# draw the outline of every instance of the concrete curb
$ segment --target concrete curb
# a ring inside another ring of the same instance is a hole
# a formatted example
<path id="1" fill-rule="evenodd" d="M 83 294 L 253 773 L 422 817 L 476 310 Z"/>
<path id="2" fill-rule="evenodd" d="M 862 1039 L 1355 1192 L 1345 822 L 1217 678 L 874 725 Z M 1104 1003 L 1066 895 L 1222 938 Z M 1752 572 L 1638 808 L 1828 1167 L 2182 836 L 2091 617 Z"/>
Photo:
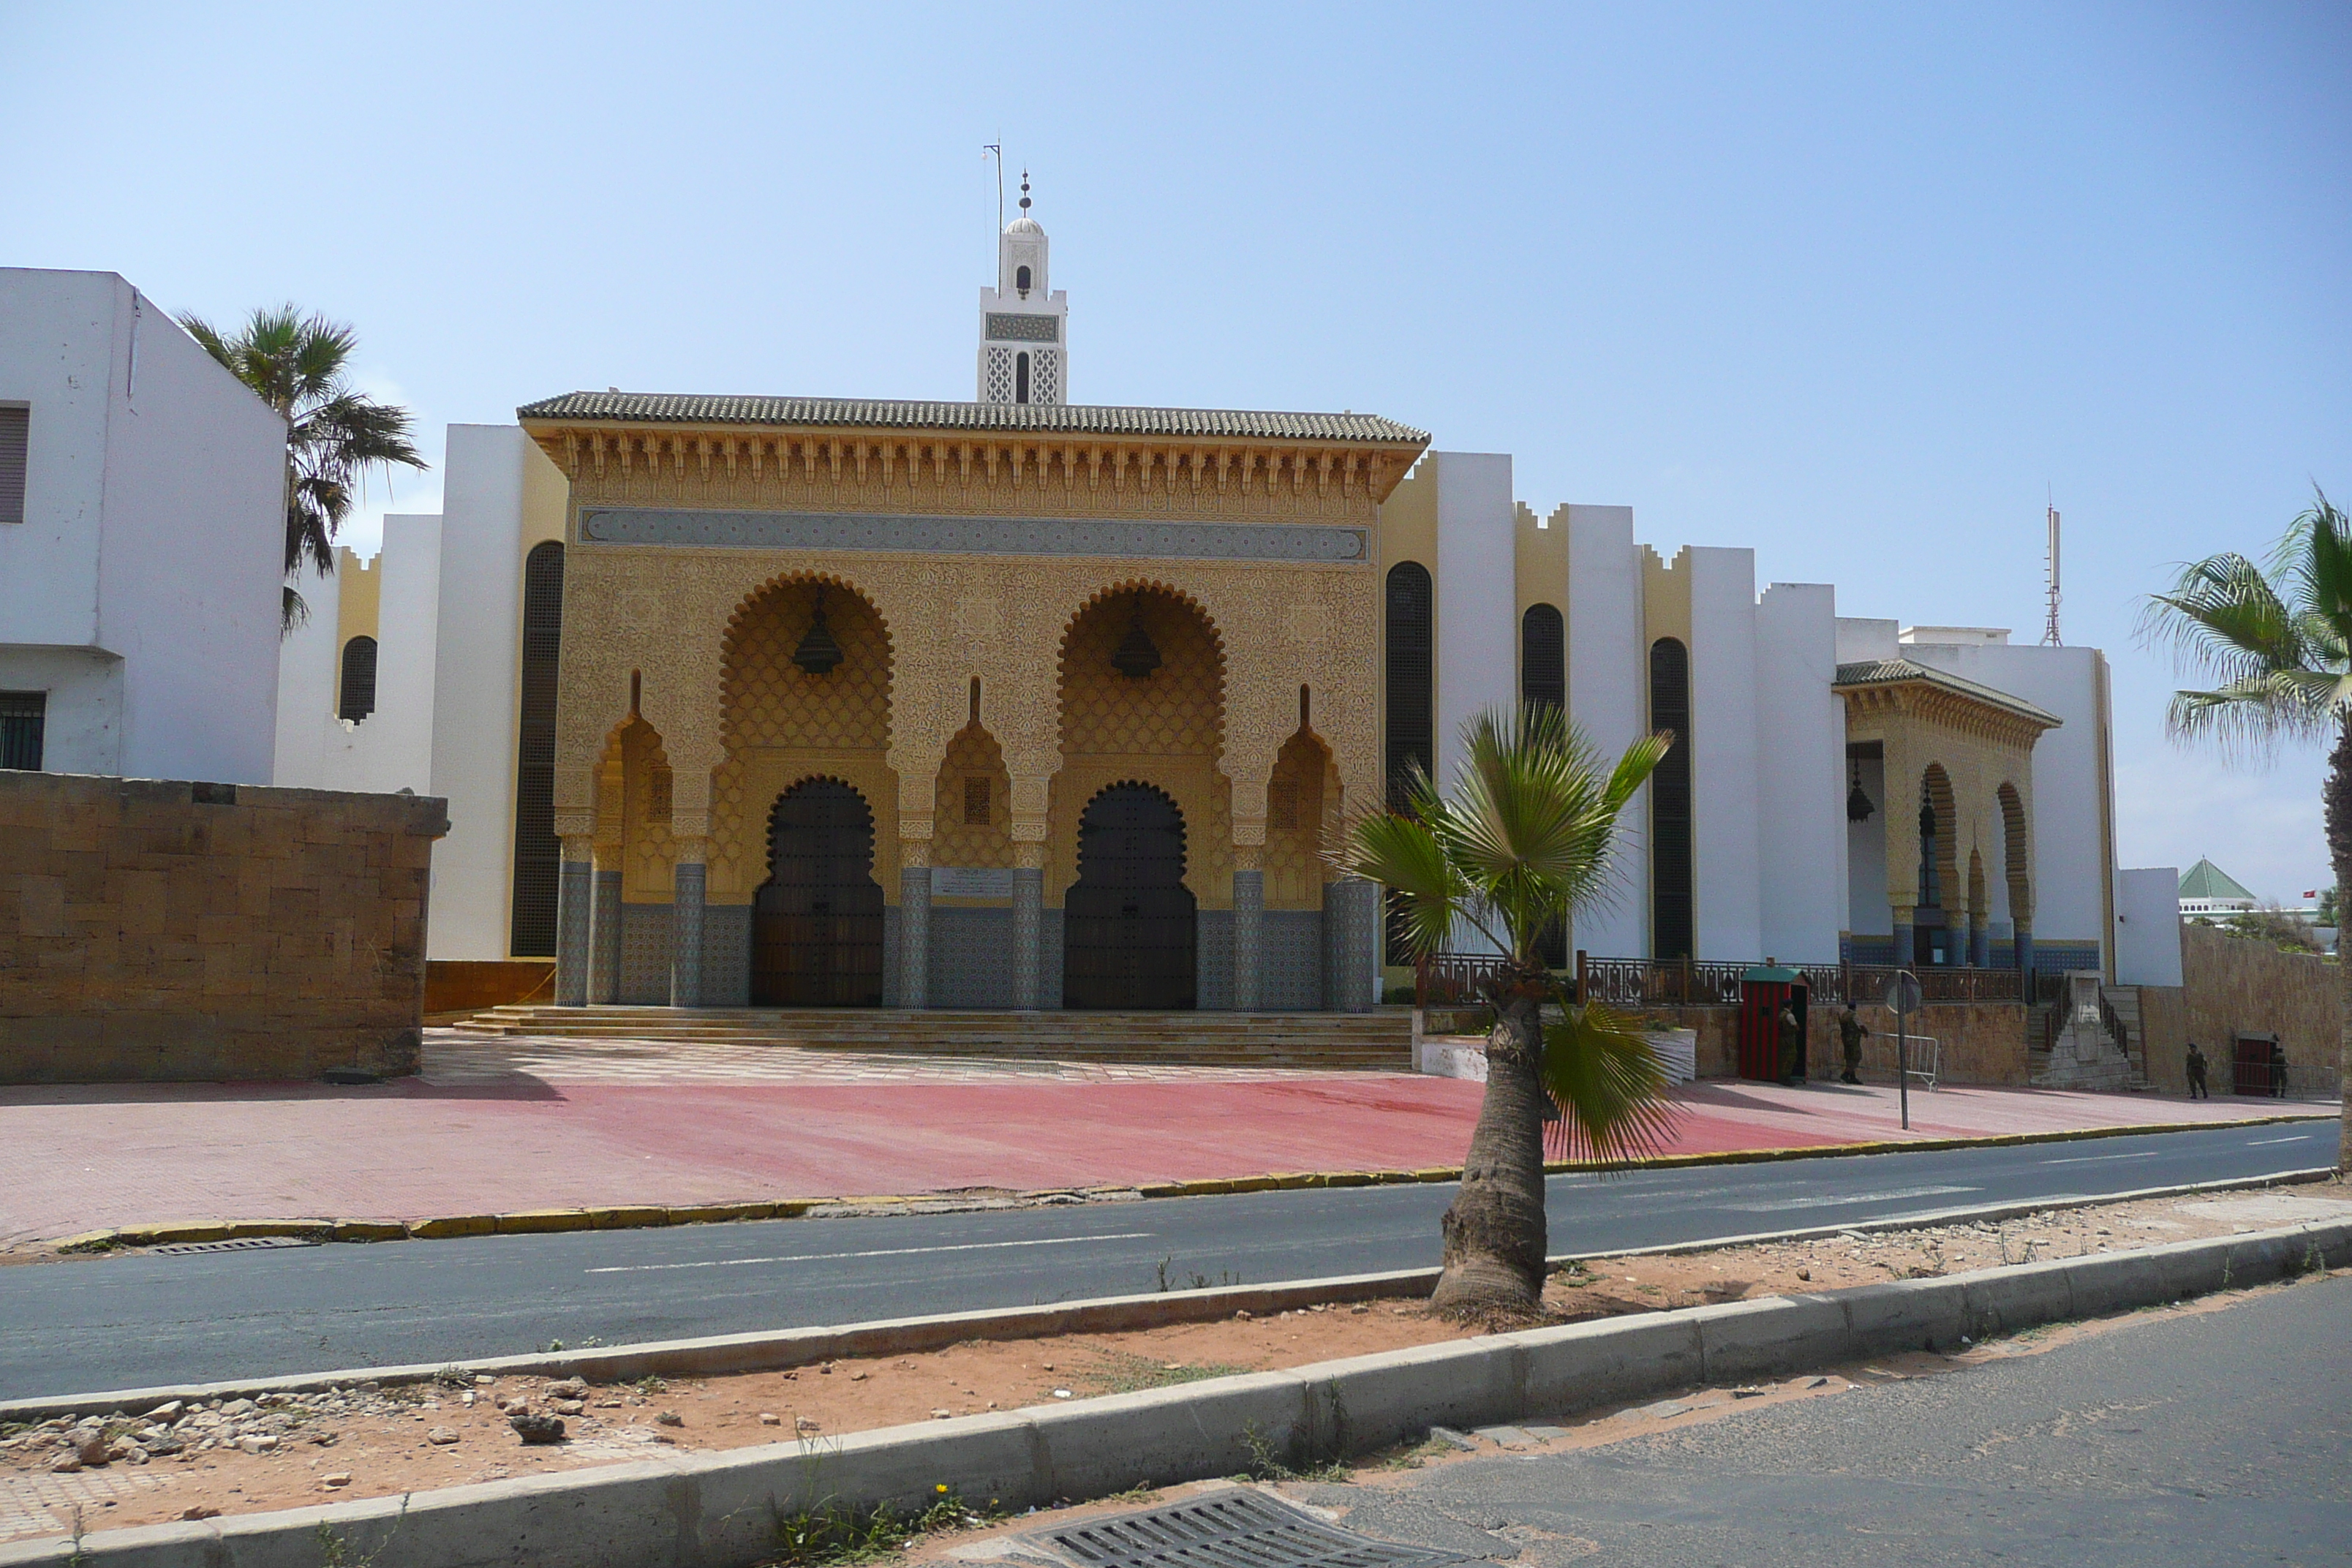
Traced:
<path id="1" fill-rule="evenodd" d="M 440 1216 L 404 1222 L 309 1217 L 143 1224 L 98 1229 L 59 1238 L 52 1244 L 64 1253 L 96 1253 L 118 1248 L 275 1237 L 338 1243 L 440 1239 L 498 1234 L 541 1234 L 803 1217 L 818 1209 L 942 1204 L 940 1194 L 798 1198 L 673 1206 L 635 1205 Z M 1546 1173 L 1612 1173 L 2032 1144 L 2134 1135 L 2252 1128 L 2295 1121 L 2336 1120 L 2339 1111 L 2315 1111 L 2218 1121 L 2168 1123 L 1961 1138 L 1873 1142 L 1638 1158 L 1615 1163 L 1587 1161 L 1547 1162 Z M 1018 1200 L 1083 1197 L 1113 1202 L 1130 1194 L 1156 1198 L 1459 1181 L 1460 1166 L 1417 1169 L 1297 1173 L 1112 1186 L 1042 1189 L 1018 1194 Z"/>
<path id="2" fill-rule="evenodd" d="M 495 1375 L 580 1376 L 594 1383 L 633 1382 L 646 1376 L 686 1377 L 776 1370 L 837 1359 L 921 1352 L 972 1340 L 1006 1341 L 1074 1333 L 1122 1331 L 1220 1320 L 1244 1310 L 1255 1315 L 1325 1303 L 1427 1295 L 1441 1272 L 1434 1268 L 1087 1300 L 1018 1309 L 984 1310 L 850 1324 L 770 1331 L 436 1363 L 412 1363 L 0 1402 L 0 1423 L 140 1412 L 164 1404 L 312 1392 L 368 1382 L 399 1384 L 429 1381 L 444 1370 Z M 1591 1258 L 1674 1255 L 1843 1234 L 1892 1232 L 2153 1198 L 2263 1188 L 2327 1180 L 2331 1167 L 2306 1171 L 2135 1190 L 2116 1194 L 1941 1210 L 1921 1215 L 1605 1251 L 1552 1255 L 1547 1261 L 1555 1267 Z"/>
<path id="3" fill-rule="evenodd" d="M 1385 1447 L 1438 1423 L 1464 1426 L 1522 1422 L 1688 1385 L 1785 1373 L 1853 1358 L 1942 1346 L 2054 1321 L 2117 1311 L 2352 1263 L 2352 1220 L 2333 1220 L 2263 1233 L 1915 1280 L 1501 1334 L 1140 1393 L 860 1433 L 826 1444 L 781 1445 L 693 1455 L 390 1498 L 0 1546 L 0 1568 L 271 1568 L 319 1559 L 322 1531 L 374 1568 L 571 1568 L 617 1563 L 741 1568 L 774 1555 L 777 1521 L 814 1504 L 921 1508 L 942 1488 L 1011 1509 L 1239 1473 L 1268 1448 L 1292 1464 Z"/>

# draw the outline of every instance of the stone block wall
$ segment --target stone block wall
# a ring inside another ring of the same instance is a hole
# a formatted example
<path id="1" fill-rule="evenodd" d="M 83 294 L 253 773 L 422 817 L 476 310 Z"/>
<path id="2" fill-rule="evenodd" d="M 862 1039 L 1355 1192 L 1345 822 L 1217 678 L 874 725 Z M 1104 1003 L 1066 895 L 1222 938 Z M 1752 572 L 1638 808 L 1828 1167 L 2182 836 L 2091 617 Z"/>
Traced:
<path id="1" fill-rule="evenodd" d="M 2289 1061 L 2288 1089 L 2295 1098 L 2334 1098 L 2340 1089 L 2343 1069 L 2341 966 L 2332 960 L 2281 951 L 2269 943 L 2240 937 L 2198 921 L 2183 921 L 2180 929 L 2183 986 L 2177 988 L 2141 987 L 2141 1005 L 2149 1082 L 2170 1092 L 2186 1092 L 2186 1044 L 2194 1039 L 2209 1058 L 2209 1084 L 2217 1094 L 2230 1094 L 2231 1046 L 2237 1033 L 2276 1034 Z"/>
<path id="2" fill-rule="evenodd" d="M 346 1068 L 391 1076 L 417 1070 L 425 981 L 425 944 L 432 843 L 448 829 L 441 799 L 0 771 L 0 1083 L 297 1079 Z"/>

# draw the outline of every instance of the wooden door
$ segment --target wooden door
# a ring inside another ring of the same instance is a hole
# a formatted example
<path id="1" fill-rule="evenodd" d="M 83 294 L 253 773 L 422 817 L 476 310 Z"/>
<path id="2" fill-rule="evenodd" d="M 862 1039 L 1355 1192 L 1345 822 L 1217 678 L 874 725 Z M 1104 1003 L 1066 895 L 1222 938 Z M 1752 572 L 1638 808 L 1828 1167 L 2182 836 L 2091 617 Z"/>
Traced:
<path id="1" fill-rule="evenodd" d="M 754 896 L 751 1001 L 760 1005 L 829 1007 L 878 1006 L 882 1002 L 884 893 L 872 876 L 875 834 L 872 814 L 857 792 L 836 780 L 811 780 L 781 796 L 771 814 L 768 880 Z"/>
<path id="2" fill-rule="evenodd" d="M 1147 785 L 1121 784 L 1105 790 L 1087 805 L 1079 828 L 1078 879 L 1066 895 L 1064 911 L 1064 1005 L 1068 1008 L 1148 1011 L 1192 1009 L 1196 1005 L 1197 913 L 1195 897 L 1183 884 L 1185 837 L 1181 815 L 1171 797 Z"/>

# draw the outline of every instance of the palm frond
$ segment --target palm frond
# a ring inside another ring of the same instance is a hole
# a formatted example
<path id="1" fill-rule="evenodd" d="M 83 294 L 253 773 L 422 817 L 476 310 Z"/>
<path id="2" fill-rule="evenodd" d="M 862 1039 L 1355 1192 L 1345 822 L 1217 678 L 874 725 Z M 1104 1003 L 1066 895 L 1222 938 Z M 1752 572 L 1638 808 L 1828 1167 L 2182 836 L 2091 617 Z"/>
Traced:
<path id="1" fill-rule="evenodd" d="M 1397 895 L 1409 945 L 1417 956 L 1444 951 L 1457 922 L 1470 916 L 1471 889 L 1444 852 L 1438 837 L 1426 822 L 1398 813 L 1381 812 L 1367 816 L 1351 824 L 1332 860 L 1339 869 L 1379 882 Z"/>
<path id="2" fill-rule="evenodd" d="M 1562 1114 L 1547 1128 L 1547 1151 L 1554 1158 L 1570 1158 L 1612 1164 L 1660 1151 L 1673 1142 L 1676 1114 L 1663 1064 L 1634 1020 L 1598 1002 L 1564 1006 L 1561 1018 L 1544 1026 L 1542 1082 Z"/>

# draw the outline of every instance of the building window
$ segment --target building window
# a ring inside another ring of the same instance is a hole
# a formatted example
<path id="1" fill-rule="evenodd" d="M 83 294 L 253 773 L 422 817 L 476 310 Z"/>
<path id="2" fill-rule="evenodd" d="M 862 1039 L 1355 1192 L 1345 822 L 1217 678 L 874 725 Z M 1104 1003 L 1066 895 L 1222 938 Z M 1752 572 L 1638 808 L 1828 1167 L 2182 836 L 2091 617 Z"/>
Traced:
<path id="1" fill-rule="evenodd" d="M 378 646 L 375 638 L 358 635 L 343 645 L 337 715 L 346 721 L 356 723 L 369 716 L 375 709 L 378 659 Z"/>
<path id="2" fill-rule="evenodd" d="M 1015 278 L 1016 290 L 1023 299 L 1026 298 L 1032 287 L 1032 268 L 1023 264 L 1016 268 Z"/>
<path id="3" fill-rule="evenodd" d="M 963 825 L 984 826 L 990 823 L 992 816 L 992 780 L 985 776 L 966 776 L 963 781 Z"/>
<path id="4" fill-rule="evenodd" d="M 1268 826 L 1279 831 L 1295 831 L 1300 826 L 1298 785 L 1294 780 L 1278 780 L 1270 784 L 1268 793 Z"/>
<path id="5" fill-rule="evenodd" d="M 1544 703 L 1564 711 L 1567 700 L 1563 618 L 1556 607 L 1545 603 L 1528 606 L 1522 618 L 1521 700 L 1524 704 Z"/>
<path id="6" fill-rule="evenodd" d="M 1025 405 L 1030 402 L 1031 373 L 1031 354 L 1025 351 L 1017 354 L 1015 374 L 1015 403 Z"/>
<path id="7" fill-rule="evenodd" d="M 46 704 L 46 692 L 0 692 L 0 769 L 37 771 L 42 770 Z"/>
<path id="8" fill-rule="evenodd" d="M 1650 651 L 1650 728 L 1673 733 L 1674 743 L 1655 769 L 1651 779 L 1653 957 L 1663 962 L 1695 957 L 1693 827 L 1694 824 L 1690 732 L 1691 708 L 1687 649 L 1675 638 L 1660 638 Z"/>
<path id="9" fill-rule="evenodd" d="M 514 835 L 510 954 L 520 957 L 549 958 L 555 953 L 561 848 L 553 829 L 552 805 L 558 664 L 560 650 L 564 557 L 562 544 L 551 542 L 535 546 L 526 558 L 523 589 L 522 644 Z"/>
<path id="10" fill-rule="evenodd" d="M 21 524 L 25 520 L 26 486 L 28 459 L 29 408 L 0 406 L 0 524 Z"/>
<path id="11" fill-rule="evenodd" d="M 1418 563 L 1402 562 L 1387 574 L 1385 604 L 1385 779 L 1391 810 L 1403 810 L 1414 763 L 1426 773 L 1433 767 L 1433 584 L 1428 570 Z M 1391 895 L 1386 942 L 1387 963 L 1399 965 L 1412 963 L 1412 954 Z"/>

